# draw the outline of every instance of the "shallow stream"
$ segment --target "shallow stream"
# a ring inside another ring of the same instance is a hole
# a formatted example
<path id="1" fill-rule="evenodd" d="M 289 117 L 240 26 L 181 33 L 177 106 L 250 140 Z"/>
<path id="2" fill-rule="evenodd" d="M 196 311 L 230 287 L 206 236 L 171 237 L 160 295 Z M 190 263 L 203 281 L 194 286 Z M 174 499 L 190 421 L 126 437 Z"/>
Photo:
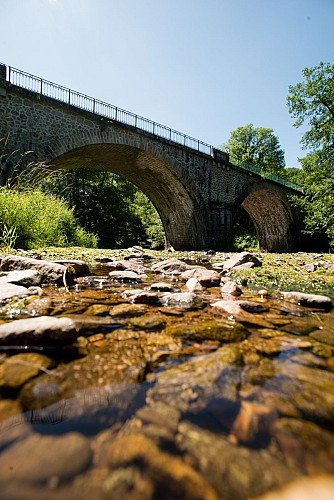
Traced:
<path id="1" fill-rule="evenodd" d="M 166 292 L 186 291 L 178 276 L 148 273 L 140 284 L 112 281 L 108 274 L 111 269 L 100 264 L 68 290 L 64 288 L 43 287 L 43 296 L 29 303 L 2 310 L 2 323 L 28 317 L 48 316 L 74 318 L 81 329 L 78 337 L 70 342 L 40 346 L 0 346 L 0 485 L 3 499 L 173 499 L 242 499 L 258 497 L 306 477 L 334 474 L 334 313 L 303 307 L 284 301 L 273 293 L 269 295 L 243 287 L 244 308 L 233 314 L 211 306 L 223 297 L 218 285 L 196 292 L 201 301 L 192 305 L 166 303 L 161 298 Z M 137 300 L 129 291 L 138 289 L 148 291 L 146 299 Z"/>

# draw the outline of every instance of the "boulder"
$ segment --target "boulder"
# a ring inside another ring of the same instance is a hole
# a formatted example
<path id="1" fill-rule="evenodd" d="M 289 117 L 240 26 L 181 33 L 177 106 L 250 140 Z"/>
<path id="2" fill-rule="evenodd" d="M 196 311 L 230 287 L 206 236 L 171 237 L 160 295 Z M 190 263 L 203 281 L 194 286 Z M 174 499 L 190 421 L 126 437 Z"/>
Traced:
<path id="1" fill-rule="evenodd" d="M 7 255 L 2 259 L 1 266 L 1 271 L 27 270 L 28 269 L 36 270 L 39 274 L 41 278 L 41 283 L 45 284 L 68 285 L 72 285 L 74 281 L 73 273 L 66 266 L 49 261 L 17 256 L 15 255 Z"/>
<path id="2" fill-rule="evenodd" d="M 187 270 L 181 273 L 180 278 L 186 281 L 191 278 L 196 278 L 201 285 L 206 288 L 211 287 L 220 286 L 221 276 L 217 271 L 207 269 L 204 267 L 197 266 Z"/>
<path id="3" fill-rule="evenodd" d="M 224 271 L 231 271 L 229 270 L 236 268 L 234 267 L 240 266 L 246 263 L 251 263 L 254 265 L 251 267 L 261 267 L 262 265 L 261 261 L 254 255 L 248 252 L 242 252 L 234 255 L 229 259 L 224 262 Z"/>

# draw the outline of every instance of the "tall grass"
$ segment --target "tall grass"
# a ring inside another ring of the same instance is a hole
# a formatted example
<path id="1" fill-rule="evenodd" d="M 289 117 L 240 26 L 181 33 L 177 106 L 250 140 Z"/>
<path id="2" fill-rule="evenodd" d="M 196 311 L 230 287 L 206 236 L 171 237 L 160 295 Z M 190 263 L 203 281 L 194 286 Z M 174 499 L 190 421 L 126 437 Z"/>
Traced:
<path id="1" fill-rule="evenodd" d="M 97 247 L 97 237 L 80 227 L 73 213 L 73 209 L 68 207 L 65 201 L 49 194 L 45 194 L 39 188 L 26 188 L 22 189 L 12 188 L 8 185 L 0 188 L 0 247 L 7 249 L 15 247 L 25 249 L 39 248 L 47 246 L 72 246 Z"/>

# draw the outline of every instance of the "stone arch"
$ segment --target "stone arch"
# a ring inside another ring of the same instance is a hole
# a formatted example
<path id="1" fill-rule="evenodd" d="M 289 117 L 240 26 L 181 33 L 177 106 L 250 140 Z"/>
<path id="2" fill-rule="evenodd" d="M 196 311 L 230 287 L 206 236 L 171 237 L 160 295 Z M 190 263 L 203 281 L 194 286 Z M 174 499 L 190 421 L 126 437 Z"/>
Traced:
<path id="1" fill-rule="evenodd" d="M 250 193 L 241 205 L 249 215 L 255 226 L 260 246 L 260 248 L 270 252 L 283 252 L 290 251 L 293 247 L 293 228 L 294 226 L 292 210 L 287 201 L 278 194 L 267 188 L 263 188 Z"/>
<path id="2" fill-rule="evenodd" d="M 55 169 L 90 168 L 97 168 L 112 171 L 133 183 L 151 200 L 158 212 L 165 230 L 167 246 L 171 246 L 176 250 L 182 250 L 203 248 L 207 245 L 206 228 L 198 202 L 193 194 L 181 179 L 177 172 L 164 161 L 151 153 L 141 148 L 119 142 L 98 142 L 82 145 L 72 149 L 70 139 L 69 143 L 70 149 L 54 157 L 47 163 Z"/>

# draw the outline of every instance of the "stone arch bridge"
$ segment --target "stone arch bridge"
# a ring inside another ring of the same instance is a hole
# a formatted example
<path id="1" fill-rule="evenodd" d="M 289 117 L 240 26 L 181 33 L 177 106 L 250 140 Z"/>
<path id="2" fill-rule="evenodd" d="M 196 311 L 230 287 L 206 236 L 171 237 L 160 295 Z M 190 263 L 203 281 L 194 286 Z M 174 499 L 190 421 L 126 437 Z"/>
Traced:
<path id="1" fill-rule="evenodd" d="M 2 179 L 9 175 L 19 153 L 30 151 L 26 161 L 42 162 L 56 169 L 85 168 L 98 168 L 111 171 L 132 182 L 146 194 L 156 207 L 164 226 L 167 244 L 173 246 L 175 250 L 225 249 L 231 233 L 233 222 L 241 206 L 245 209 L 255 225 L 261 248 L 270 251 L 292 251 L 296 242 L 296 226 L 295 215 L 288 201 L 288 195 L 300 193 L 297 186 L 274 176 L 264 178 L 258 169 L 247 165 L 238 165 L 231 161 L 228 155 L 207 144 L 152 121 L 8 66 L 0 64 L 0 138 L 6 138 L 7 161 L 2 166 Z"/>

